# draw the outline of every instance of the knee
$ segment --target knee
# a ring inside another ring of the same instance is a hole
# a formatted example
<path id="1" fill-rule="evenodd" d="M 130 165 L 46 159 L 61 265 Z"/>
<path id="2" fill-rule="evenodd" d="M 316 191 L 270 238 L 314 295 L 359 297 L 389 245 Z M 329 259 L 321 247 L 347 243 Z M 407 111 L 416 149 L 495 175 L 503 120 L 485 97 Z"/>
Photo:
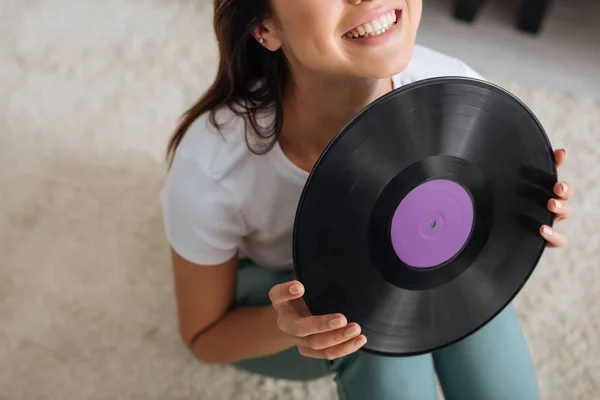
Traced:
<path id="1" fill-rule="evenodd" d="M 385 357 L 363 352 L 359 352 L 337 362 L 335 379 L 338 389 L 340 400 L 360 400 L 364 399 L 393 400 L 413 399 L 428 400 L 436 399 L 435 374 L 431 355 L 401 358 Z"/>

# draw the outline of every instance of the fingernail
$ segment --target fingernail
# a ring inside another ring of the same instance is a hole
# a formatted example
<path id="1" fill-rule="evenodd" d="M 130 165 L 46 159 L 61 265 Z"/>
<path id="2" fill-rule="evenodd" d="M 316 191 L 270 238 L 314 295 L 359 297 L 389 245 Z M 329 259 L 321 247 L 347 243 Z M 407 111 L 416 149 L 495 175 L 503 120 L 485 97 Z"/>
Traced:
<path id="1" fill-rule="evenodd" d="M 363 346 L 366 342 L 366 337 L 362 336 L 364 337 L 361 337 L 355 341 L 355 347 L 359 347 Z"/>
<path id="2" fill-rule="evenodd" d="M 341 328 L 344 324 L 341 318 L 335 318 L 331 320 L 330 323 L 331 328 L 337 329 L 335 328 Z"/>
<path id="3" fill-rule="evenodd" d="M 554 233 L 553 232 L 551 228 L 547 226 L 544 226 L 543 229 L 543 233 L 550 236 Z"/>
<path id="4" fill-rule="evenodd" d="M 347 338 L 354 336 L 359 333 L 359 331 L 358 327 L 354 326 L 351 327 L 345 331 L 345 337 L 349 337 Z"/>
<path id="5" fill-rule="evenodd" d="M 299 294 L 301 290 L 299 285 L 295 284 L 296 285 L 292 285 L 289 289 L 289 291 L 292 295 L 296 295 Z"/>
<path id="6" fill-rule="evenodd" d="M 557 200 L 553 200 L 555 208 L 560 209 L 564 206 L 562 204 L 561 202 Z"/>
<path id="7" fill-rule="evenodd" d="M 566 183 L 561 182 L 560 184 L 563 192 L 566 193 L 568 191 L 568 187 Z"/>
<path id="8" fill-rule="evenodd" d="M 563 148 L 562 151 L 564 152 L 565 158 L 567 156 L 567 152 L 566 149 Z"/>

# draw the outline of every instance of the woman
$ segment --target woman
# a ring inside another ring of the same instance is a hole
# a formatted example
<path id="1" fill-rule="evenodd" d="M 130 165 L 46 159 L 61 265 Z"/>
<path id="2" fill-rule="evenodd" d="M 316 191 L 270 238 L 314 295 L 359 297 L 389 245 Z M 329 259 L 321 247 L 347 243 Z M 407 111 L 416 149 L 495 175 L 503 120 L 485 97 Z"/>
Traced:
<path id="1" fill-rule="evenodd" d="M 187 112 L 168 146 L 171 168 L 162 196 L 166 232 L 171 244 L 181 337 L 201 362 L 235 365 L 246 370 L 278 378 L 306 380 L 334 373 L 341 399 L 436 399 L 435 372 L 447 399 L 538 399 L 534 368 L 513 308 L 509 307 L 479 331 L 456 344 L 432 354 L 406 358 L 385 358 L 358 351 L 367 341 L 359 325 L 340 314 L 311 316 L 303 302 L 303 283 L 293 280 L 291 243 L 294 215 L 301 191 L 311 168 L 332 137 L 363 107 L 393 89 L 413 81 L 441 75 L 480 76 L 456 59 L 414 45 L 422 9 L 421 0 L 215 0 L 214 26 L 219 45 L 220 61 L 217 78 L 201 99 Z M 562 181 L 554 188 L 558 199 L 548 199 L 548 207 L 560 220 L 570 216 L 571 187 Z M 539 231 L 552 247 L 566 246 L 566 237 L 545 225 Z M 558 166 L 566 159 L 564 150 L 554 152 Z"/>

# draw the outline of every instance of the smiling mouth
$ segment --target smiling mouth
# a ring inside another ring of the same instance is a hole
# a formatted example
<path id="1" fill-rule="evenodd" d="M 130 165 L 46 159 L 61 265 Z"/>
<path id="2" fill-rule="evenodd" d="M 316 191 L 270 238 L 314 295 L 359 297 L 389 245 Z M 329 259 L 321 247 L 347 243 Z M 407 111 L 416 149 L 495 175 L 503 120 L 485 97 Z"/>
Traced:
<path id="1" fill-rule="evenodd" d="M 396 25 L 400 14 L 401 14 L 401 10 L 394 10 L 382 15 L 375 19 L 364 24 L 360 25 L 345 33 L 343 36 L 349 39 L 360 39 L 368 37 L 381 35 Z"/>

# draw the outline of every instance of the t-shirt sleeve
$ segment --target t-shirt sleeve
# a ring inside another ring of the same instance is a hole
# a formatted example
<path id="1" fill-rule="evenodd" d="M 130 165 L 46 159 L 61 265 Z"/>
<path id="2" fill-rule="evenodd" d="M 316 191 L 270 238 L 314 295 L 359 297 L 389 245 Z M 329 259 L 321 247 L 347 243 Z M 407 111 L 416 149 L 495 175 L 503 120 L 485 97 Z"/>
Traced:
<path id="1" fill-rule="evenodd" d="M 474 69 L 470 66 L 464 62 L 460 61 L 463 71 L 464 76 L 467 77 L 473 78 L 475 79 L 486 80 L 485 78 Z"/>
<path id="2" fill-rule="evenodd" d="M 212 265 L 224 262 L 232 258 L 237 252 L 242 239 L 245 234 L 245 225 L 238 205 L 232 195 L 214 178 L 210 176 L 194 158 L 178 153 L 175 157 L 165 184 L 161 193 L 161 201 L 165 231 L 167 237 L 174 250 L 182 257 L 194 263 L 206 265 Z"/>

